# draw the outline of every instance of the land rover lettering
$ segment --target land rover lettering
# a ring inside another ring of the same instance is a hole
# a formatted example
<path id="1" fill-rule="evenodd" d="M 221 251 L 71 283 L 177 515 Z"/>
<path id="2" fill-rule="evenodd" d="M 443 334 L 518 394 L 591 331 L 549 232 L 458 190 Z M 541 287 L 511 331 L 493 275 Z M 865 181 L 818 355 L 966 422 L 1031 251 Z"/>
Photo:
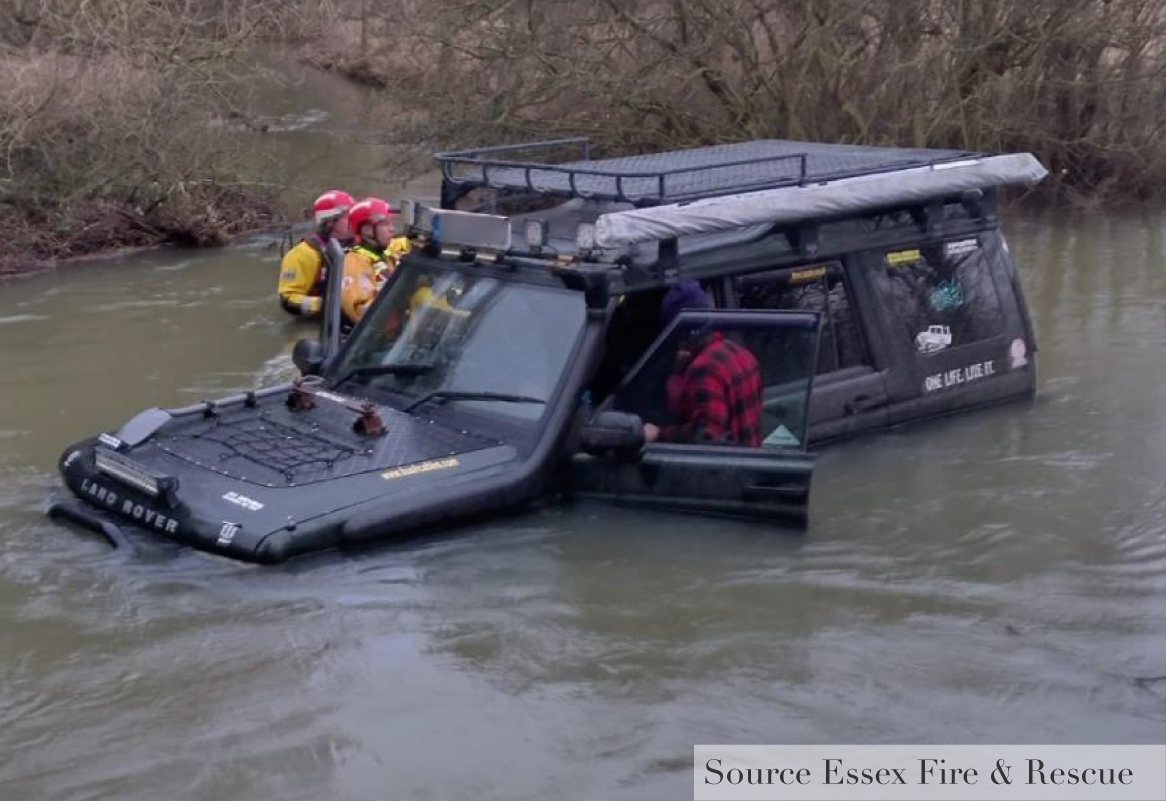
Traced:
<path id="1" fill-rule="evenodd" d="M 160 531 L 170 534 L 175 533 L 178 527 L 178 521 L 144 505 L 127 499 L 122 503 L 121 512 L 146 526 L 151 526 Z"/>
<path id="2" fill-rule="evenodd" d="M 95 500 L 112 508 L 116 507 L 119 497 L 116 492 L 93 481 L 87 478 L 83 478 L 81 485 L 81 493 Z"/>

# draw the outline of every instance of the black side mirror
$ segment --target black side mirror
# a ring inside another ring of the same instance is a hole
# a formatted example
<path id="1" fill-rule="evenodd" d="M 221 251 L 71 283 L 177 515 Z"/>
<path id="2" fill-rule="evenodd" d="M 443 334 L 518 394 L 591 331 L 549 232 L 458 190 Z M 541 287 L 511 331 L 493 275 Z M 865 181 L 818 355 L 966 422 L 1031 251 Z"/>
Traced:
<path id="1" fill-rule="evenodd" d="M 318 340 L 312 339 L 300 339 L 295 344 L 292 355 L 293 362 L 303 375 L 319 375 L 323 367 L 325 356 L 324 348 Z"/>
<path id="2" fill-rule="evenodd" d="M 638 453 L 645 443 L 643 420 L 638 415 L 611 410 L 607 410 L 596 415 L 581 428 L 579 438 L 579 447 L 585 452 L 596 455 L 612 452 L 624 455 Z"/>

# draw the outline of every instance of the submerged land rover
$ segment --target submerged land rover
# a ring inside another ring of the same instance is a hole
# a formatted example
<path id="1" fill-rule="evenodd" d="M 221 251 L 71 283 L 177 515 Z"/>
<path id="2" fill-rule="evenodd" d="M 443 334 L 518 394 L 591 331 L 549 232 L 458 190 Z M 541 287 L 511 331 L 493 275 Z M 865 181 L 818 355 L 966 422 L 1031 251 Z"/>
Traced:
<path id="1" fill-rule="evenodd" d="M 561 140 L 438 154 L 443 179 L 441 203 L 406 202 L 402 212 L 415 246 L 355 330 L 341 343 L 338 303 L 340 248 L 332 243 L 327 312 L 320 339 L 297 344 L 298 381 L 182 408 L 145 410 L 121 427 L 65 449 L 59 469 L 77 499 L 53 503 L 50 514 L 124 541 L 126 524 L 237 559 L 274 563 L 305 552 L 359 545 L 522 505 L 540 496 L 584 496 L 666 509 L 799 522 L 806 520 L 813 462 L 808 446 L 865 431 L 1031 395 L 1035 387 L 1034 340 L 1020 285 L 995 217 L 999 187 L 1037 183 L 1046 172 L 1032 156 L 759 141 L 623 158 L 593 160 L 585 140 Z M 676 413 L 665 392 L 686 342 L 714 334 L 753 355 L 762 372 L 761 444 L 645 441 L 645 422 L 664 427 Z M 680 280 L 699 280 L 715 308 L 685 311 L 665 325 L 660 299 Z"/>

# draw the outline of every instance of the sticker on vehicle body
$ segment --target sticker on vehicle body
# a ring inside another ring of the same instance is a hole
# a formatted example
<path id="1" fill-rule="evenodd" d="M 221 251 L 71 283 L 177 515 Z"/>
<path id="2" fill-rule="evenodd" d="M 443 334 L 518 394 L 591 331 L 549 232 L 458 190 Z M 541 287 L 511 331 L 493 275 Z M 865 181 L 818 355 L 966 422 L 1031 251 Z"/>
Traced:
<path id="1" fill-rule="evenodd" d="M 790 283 L 803 283 L 816 280 L 825 276 L 827 272 L 826 266 L 821 266 L 799 270 L 793 270 L 790 274 Z"/>
<path id="2" fill-rule="evenodd" d="M 1017 369 L 1022 368 L 1028 365 L 1027 352 L 1027 347 L 1026 343 L 1023 339 L 1017 338 L 1011 342 L 1009 351 L 1010 359 L 1010 369 Z"/>
<path id="3" fill-rule="evenodd" d="M 944 249 L 945 256 L 950 258 L 968 253 L 978 249 L 979 246 L 978 239 L 970 239 L 948 242 L 945 244 Z"/>
<path id="4" fill-rule="evenodd" d="M 922 255 L 920 249 L 910 249 L 906 250 L 887 252 L 886 259 L 889 265 L 897 265 L 914 263 L 922 260 Z"/>
<path id="5" fill-rule="evenodd" d="M 454 457 L 444 459 L 432 460 L 389 470 L 381 474 L 382 479 L 391 480 L 414 475 L 457 467 L 459 463 L 458 459 Z"/>
<path id="6" fill-rule="evenodd" d="M 975 382 L 992 376 L 996 373 L 994 359 L 971 364 L 966 366 L 927 376 L 924 381 L 924 392 L 927 393 Z"/>
<path id="7" fill-rule="evenodd" d="M 224 522 L 221 527 L 216 543 L 220 547 L 226 547 L 230 545 L 237 534 L 241 527 L 237 524 L 228 522 Z"/>
<path id="8" fill-rule="evenodd" d="M 222 498 L 227 501 L 253 512 L 259 511 L 264 508 L 264 504 L 254 500 L 237 492 L 231 491 L 223 495 Z"/>
<path id="9" fill-rule="evenodd" d="M 915 340 L 917 351 L 922 354 L 932 353 L 949 347 L 953 341 L 949 326 L 939 325 L 931 325 L 926 330 L 917 334 Z"/>

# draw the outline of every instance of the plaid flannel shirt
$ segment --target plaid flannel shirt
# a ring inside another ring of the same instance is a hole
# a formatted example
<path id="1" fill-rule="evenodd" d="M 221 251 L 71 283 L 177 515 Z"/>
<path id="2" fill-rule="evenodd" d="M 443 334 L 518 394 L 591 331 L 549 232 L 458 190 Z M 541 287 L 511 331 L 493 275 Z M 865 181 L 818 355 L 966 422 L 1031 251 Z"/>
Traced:
<path id="1" fill-rule="evenodd" d="M 682 374 L 669 379 L 669 405 L 681 423 L 662 427 L 660 441 L 698 444 L 727 444 L 760 448 L 763 384 L 759 363 L 748 349 L 723 337 L 720 333 L 714 333 L 699 344 L 699 351 Z"/>

